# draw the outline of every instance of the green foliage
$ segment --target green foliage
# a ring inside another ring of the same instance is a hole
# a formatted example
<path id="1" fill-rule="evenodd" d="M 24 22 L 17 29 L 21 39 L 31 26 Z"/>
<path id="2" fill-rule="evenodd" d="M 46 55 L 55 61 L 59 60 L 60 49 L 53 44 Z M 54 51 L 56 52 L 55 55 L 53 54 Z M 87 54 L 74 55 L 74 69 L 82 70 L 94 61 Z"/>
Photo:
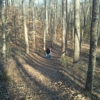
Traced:
<path id="1" fill-rule="evenodd" d="M 68 65 L 68 62 L 67 58 L 61 56 L 59 59 L 62 65 L 65 67 Z"/>

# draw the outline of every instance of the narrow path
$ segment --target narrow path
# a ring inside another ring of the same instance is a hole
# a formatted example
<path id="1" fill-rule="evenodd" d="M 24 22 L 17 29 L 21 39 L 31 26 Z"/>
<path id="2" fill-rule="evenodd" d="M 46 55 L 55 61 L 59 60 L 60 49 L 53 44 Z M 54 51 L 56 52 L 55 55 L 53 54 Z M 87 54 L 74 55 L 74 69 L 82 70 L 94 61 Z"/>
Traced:
<path id="1" fill-rule="evenodd" d="M 7 68 L 8 74 L 11 78 L 11 81 L 9 85 L 8 89 L 10 92 L 10 100 L 91 100 L 87 97 L 86 97 L 82 94 L 81 94 L 79 90 L 81 90 L 80 86 L 76 81 L 75 83 L 74 78 L 78 78 L 73 76 L 73 73 L 71 73 L 71 69 L 70 68 L 66 69 L 67 68 L 62 67 L 59 61 L 59 52 L 56 52 L 58 48 L 54 48 L 52 51 L 52 56 L 49 60 L 45 59 L 45 55 L 43 54 L 36 54 L 36 53 L 29 55 L 23 54 L 19 56 L 20 55 L 13 55 L 11 60 L 9 60 L 9 64 Z M 74 87 L 73 85 L 74 83 Z M 76 89 L 77 87 L 77 91 Z"/>

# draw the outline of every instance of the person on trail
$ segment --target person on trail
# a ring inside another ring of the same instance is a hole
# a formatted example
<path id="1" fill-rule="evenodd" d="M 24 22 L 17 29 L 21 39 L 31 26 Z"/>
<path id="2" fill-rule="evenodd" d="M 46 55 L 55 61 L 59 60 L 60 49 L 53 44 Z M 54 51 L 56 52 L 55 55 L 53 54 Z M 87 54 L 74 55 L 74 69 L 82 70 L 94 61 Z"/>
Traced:
<path id="1" fill-rule="evenodd" d="M 50 57 L 50 53 L 51 51 L 47 46 L 46 51 L 46 58 L 49 59 Z"/>

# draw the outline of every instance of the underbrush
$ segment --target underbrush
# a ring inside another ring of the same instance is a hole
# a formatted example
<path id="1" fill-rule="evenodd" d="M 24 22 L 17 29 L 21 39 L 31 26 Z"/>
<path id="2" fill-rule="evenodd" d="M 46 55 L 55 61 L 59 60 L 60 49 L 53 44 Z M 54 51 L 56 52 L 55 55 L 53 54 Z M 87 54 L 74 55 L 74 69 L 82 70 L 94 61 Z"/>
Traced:
<path id="1" fill-rule="evenodd" d="M 0 81 L 10 81 L 11 79 L 7 74 L 7 72 L 5 71 L 1 74 L 0 75 Z"/>
<path id="2" fill-rule="evenodd" d="M 66 67 L 68 65 L 68 61 L 67 58 L 61 56 L 59 59 L 59 60 L 64 67 Z"/>
<path id="3" fill-rule="evenodd" d="M 0 81 L 10 81 L 12 79 L 8 75 L 6 70 L 6 67 L 4 67 L 4 65 L 6 66 L 6 63 L 5 64 L 2 61 L 0 61 Z M 0 59 L 1 60 L 1 59 Z"/>

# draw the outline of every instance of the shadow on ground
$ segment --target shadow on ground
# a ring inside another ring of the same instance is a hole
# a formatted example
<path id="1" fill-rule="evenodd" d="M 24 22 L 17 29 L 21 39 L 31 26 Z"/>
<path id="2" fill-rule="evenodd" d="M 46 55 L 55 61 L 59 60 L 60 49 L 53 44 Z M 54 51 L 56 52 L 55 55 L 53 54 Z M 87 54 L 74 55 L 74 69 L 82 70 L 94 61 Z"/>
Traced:
<path id="1" fill-rule="evenodd" d="M 27 88 L 35 95 L 32 96 L 37 95 L 42 99 L 39 100 L 66 100 L 67 97 L 67 100 L 73 100 L 73 97 L 79 93 L 83 93 L 84 96 L 83 89 L 84 89 L 84 87 L 86 78 L 81 75 L 79 75 L 77 71 L 79 71 L 79 70 L 84 74 L 86 74 L 86 70 L 81 69 L 81 68 L 78 70 L 73 68 L 69 66 L 65 67 L 63 67 L 58 59 L 60 57 L 61 53 L 60 54 L 61 50 L 60 47 L 55 45 L 55 48 L 52 49 L 52 56 L 50 60 L 45 59 L 45 54 L 38 52 L 35 53 L 31 52 L 31 55 L 28 55 L 24 53 L 20 54 L 22 55 L 13 54 L 12 57 L 16 64 L 16 67 L 20 77 L 23 81 Z M 13 93 L 13 89 L 12 92 L 11 99 L 14 99 L 17 95 Z M 17 94 L 18 92 L 19 98 L 22 94 L 19 91 L 19 89 L 16 89 Z M 24 99 L 26 95 L 29 91 L 26 91 L 24 95 L 24 96 L 20 97 L 23 99 Z M 13 84 L 16 85 L 17 85 L 15 81 L 14 83 L 15 80 L 13 80 Z M 77 92 L 73 94 L 70 92 L 73 91 L 72 90 Z M 85 95 L 87 98 L 88 96 L 89 95 Z M 68 91 L 69 89 L 69 93 Z M 93 98 L 92 100 L 94 100 Z M 73 95 L 70 95 L 71 94 Z"/>

